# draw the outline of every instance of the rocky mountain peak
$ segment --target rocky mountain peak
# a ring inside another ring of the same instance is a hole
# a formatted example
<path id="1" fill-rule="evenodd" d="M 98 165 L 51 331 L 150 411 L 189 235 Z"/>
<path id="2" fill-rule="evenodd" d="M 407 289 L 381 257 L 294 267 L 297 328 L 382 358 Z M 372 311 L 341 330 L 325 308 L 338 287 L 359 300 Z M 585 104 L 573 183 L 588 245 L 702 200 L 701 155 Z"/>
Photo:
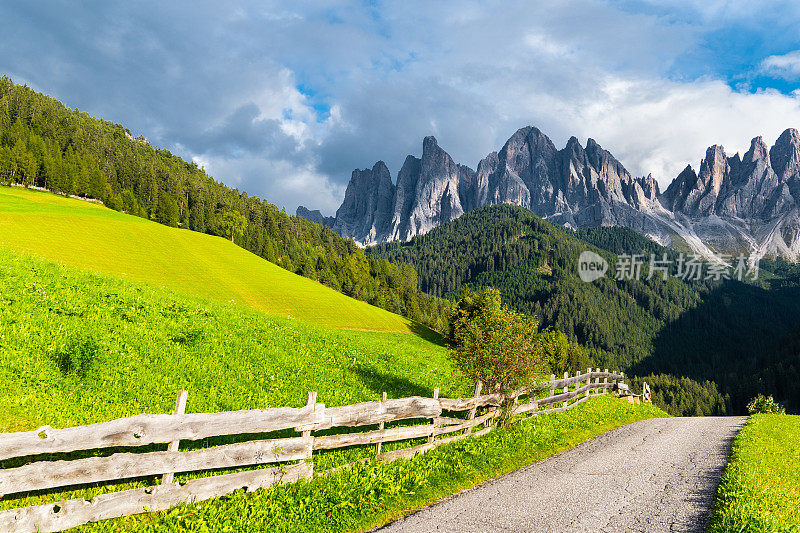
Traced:
<path id="1" fill-rule="evenodd" d="M 344 201 L 337 211 L 333 229 L 342 236 L 351 237 L 360 242 L 369 243 L 381 242 L 386 236 L 386 229 L 391 218 L 393 201 L 395 194 L 395 189 L 388 169 L 384 161 L 377 161 L 372 169 L 354 170 L 346 190 Z"/>
<path id="2" fill-rule="evenodd" d="M 797 130 L 793 128 L 789 128 L 780 135 L 775 144 L 770 150 L 770 157 L 773 169 L 781 181 L 786 181 L 791 177 L 800 175 L 800 135 Z"/>
<path id="3" fill-rule="evenodd" d="M 335 217 L 327 217 L 323 215 L 320 210 L 310 210 L 301 205 L 296 210 L 295 216 L 307 219 L 308 220 L 331 228 L 335 222 Z"/>
<path id="4" fill-rule="evenodd" d="M 753 137 L 749 150 L 745 154 L 743 161 L 769 160 L 769 150 L 767 146 L 764 142 L 761 136 Z"/>
<path id="5" fill-rule="evenodd" d="M 677 234 L 694 249 L 705 255 L 714 254 L 710 246 L 740 250 L 766 239 L 763 249 L 794 258 L 800 256 L 800 136 L 797 130 L 787 128 L 770 149 L 761 137 L 753 138 L 745 154 L 728 157 L 721 144 L 708 147 L 697 171 L 689 164 L 662 193 L 653 175 L 634 178 L 610 152 L 602 148 L 594 138 L 587 139 L 585 149 L 574 135 L 560 151 L 545 134 L 533 126 L 518 129 L 497 152 L 490 153 L 477 164 L 477 171 L 455 162 L 432 135 L 423 139 L 421 157 L 408 155 L 393 185 L 388 167 L 380 160 L 370 169 L 354 170 L 344 198 L 333 223 L 315 211 L 298 208 L 298 215 L 333 226 L 336 231 L 364 245 L 390 240 L 407 240 L 478 207 L 500 203 L 520 205 L 553 222 L 575 228 L 602 225 L 621 225 L 630 227 L 668 245 Z"/>

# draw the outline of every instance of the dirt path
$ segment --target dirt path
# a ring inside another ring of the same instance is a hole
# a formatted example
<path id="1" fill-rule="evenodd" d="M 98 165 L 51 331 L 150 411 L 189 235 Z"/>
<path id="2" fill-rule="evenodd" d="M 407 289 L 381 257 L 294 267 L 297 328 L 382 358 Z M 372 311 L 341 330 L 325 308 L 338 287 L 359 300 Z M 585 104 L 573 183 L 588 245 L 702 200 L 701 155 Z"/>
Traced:
<path id="1" fill-rule="evenodd" d="M 746 417 L 696 417 L 646 420 L 615 429 L 564 453 L 539 462 L 464 492 L 379 530 L 383 532 L 589 532 L 701 532 L 705 530 L 719 478 L 726 463 L 732 440 L 745 421 Z"/>

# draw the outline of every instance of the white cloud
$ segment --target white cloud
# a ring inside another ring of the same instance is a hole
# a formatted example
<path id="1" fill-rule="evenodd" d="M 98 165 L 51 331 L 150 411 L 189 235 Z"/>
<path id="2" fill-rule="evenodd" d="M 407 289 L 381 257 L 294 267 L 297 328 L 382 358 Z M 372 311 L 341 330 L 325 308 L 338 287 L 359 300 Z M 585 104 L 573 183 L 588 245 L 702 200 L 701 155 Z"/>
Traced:
<path id="1" fill-rule="evenodd" d="M 570 135 L 594 138 L 636 174 L 654 173 L 664 187 L 687 162 L 696 165 L 708 145 L 720 142 L 731 152 L 747 150 L 751 136 L 762 135 L 769 144 L 785 127 L 800 126 L 800 95 L 773 92 L 743 93 L 714 77 L 681 76 L 681 58 L 704 51 L 706 36 L 734 21 L 773 23 L 777 12 L 785 25 L 800 18 L 791 3 L 760 9 L 755 16 L 749 3 L 733 1 L 651 3 L 638 11 L 599 0 L 530 3 L 520 0 L 492 0 L 477 5 L 453 1 L 385 4 L 376 9 L 345 0 L 289 11 L 279 5 L 205 6 L 188 10 L 181 4 L 103 4 L 78 8 L 67 2 L 45 10 L 28 3 L 0 3 L 0 72 L 16 73 L 40 90 L 104 118 L 121 122 L 160 145 L 201 162 L 215 178 L 292 210 L 300 203 L 333 215 L 353 168 L 371 167 L 378 158 L 386 161 L 394 177 L 407 153 L 420 154 L 422 137 L 433 133 L 457 161 L 474 167 L 482 156 L 499 147 L 519 126 L 536 125 L 562 147 Z M 800 51 L 766 58 L 758 68 L 777 76 L 800 78 Z M 320 121 L 319 104 L 330 107 L 328 117 Z"/>
<path id="2" fill-rule="evenodd" d="M 769 76 L 789 80 L 797 80 L 800 76 L 800 50 L 796 50 L 782 55 L 773 55 L 766 58 L 761 62 L 761 72 Z"/>
<path id="3" fill-rule="evenodd" d="M 632 173 L 640 175 L 652 172 L 663 188 L 689 163 L 696 169 L 708 146 L 719 144 L 725 147 L 728 155 L 748 150 L 752 137 L 762 136 L 769 146 L 785 128 L 800 126 L 800 95 L 787 96 L 776 91 L 765 91 L 752 94 L 737 92 L 720 80 L 701 80 L 685 83 L 649 79 L 633 80 L 629 79 L 622 83 L 610 83 L 603 88 L 604 97 L 598 105 L 587 102 L 585 106 L 576 106 L 577 112 L 570 117 L 578 125 L 583 135 L 590 135 L 621 160 Z"/>
<path id="4" fill-rule="evenodd" d="M 196 155 L 191 159 L 213 176 L 225 176 L 228 185 L 265 199 L 280 198 L 279 207 L 285 207 L 289 214 L 293 214 L 297 205 L 304 205 L 313 209 L 320 209 L 327 213 L 334 213 L 338 207 L 344 194 L 344 186 L 339 183 L 331 182 L 328 177 L 320 173 L 310 164 L 305 165 L 256 155 L 244 155 L 237 157 Z"/>

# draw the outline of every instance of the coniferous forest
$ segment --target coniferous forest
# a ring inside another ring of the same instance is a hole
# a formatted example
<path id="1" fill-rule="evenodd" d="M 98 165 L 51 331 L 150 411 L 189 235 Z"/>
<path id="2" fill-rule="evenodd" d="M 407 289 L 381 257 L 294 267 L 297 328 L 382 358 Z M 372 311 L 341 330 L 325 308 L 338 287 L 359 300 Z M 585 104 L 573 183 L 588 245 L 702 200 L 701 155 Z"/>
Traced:
<path id="1" fill-rule="evenodd" d="M 437 296 L 454 298 L 462 286 L 474 287 L 491 286 L 500 289 L 504 301 L 520 312 L 538 316 L 543 324 L 565 333 L 569 339 L 585 346 L 596 366 L 622 369 L 655 385 L 656 399 L 669 405 L 673 414 L 743 413 L 746 403 L 758 393 L 771 394 L 794 412 L 800 411 L 800 391 L 790 385 L 800 379 L 800 277 L 794 267 L 784 261 L 765 261 L 757 281 L 718 280 L 684 281 L 672 275 L 665 280 L 660 272 L 650 277 L 645 264 L 640 279 L 614 280 L 616 253 L 675 258 L 678 254 L 626 228 L 591 228 L 575 232 L 545 222 L 524 208 L 504 205 L 480 208 L 407 243 L 389 243 L 368 249 L 368 257 L 412 263 L 418 272 L 421 290 Z M 578 278 L 577 257 L 589 248 L 609 260 L 611 272 L 593 283 L 585 283 Z"/>
<path id="2" fill-rule="evenodd" d="M 56 192 L 101 200 L 107 207 L 168 225 L 229 238 L 244 248 L 288 270 L 320 282 L 347 295 L 405 316 L 444 332 L 450 302 L 422 294 L 417 288 L 416 274 L 410 265 L 396 264 L 380 259 L 368 259 L 352 240 L 343 239 L 329 228 L 287 214 L 272 204 L 217 182 L 194 163 L 189 163 L 163 149 L 153 148 L 143 137 L 135 137 L 124 127 L 68 108 L 58 101 L 2 77 L 0 81 L 0 182 L 40 187 Z"/>

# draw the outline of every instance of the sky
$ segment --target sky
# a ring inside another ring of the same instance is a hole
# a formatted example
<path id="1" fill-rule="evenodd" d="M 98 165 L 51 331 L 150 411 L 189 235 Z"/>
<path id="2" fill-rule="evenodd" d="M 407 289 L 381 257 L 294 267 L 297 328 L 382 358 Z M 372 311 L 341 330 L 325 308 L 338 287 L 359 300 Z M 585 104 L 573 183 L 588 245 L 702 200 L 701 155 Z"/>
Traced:
<path id="1" fill-rule="evenodd" d="M 521 127 L 536 125 L 561 148 L 573 134 L 584 144 L 590 136 L 617 157 L 635 175 L 653 174 L 663 188 L 689 163 L 696 169 L 708 146 L 721 143 L 729 154 L 747 151 L 751 138 L 761 135 L 769 146 L 788 127 L 800 128 L 800 2 L 795 1 L 583 0 L 456 2 L 272 2 L 138 1 L 132 2 L 3 0 L 0 4 L 0 73 L 93 115 L 120 123 L 157 146 L 199 163 L 217 180 L 293 211 L 300 204 L 334 215 L 353 170 L 385 160 L 394 178 L 407 154 L 421 155 L 423 137 L 433 134 L 454 159 L 473 168 Z"/>

